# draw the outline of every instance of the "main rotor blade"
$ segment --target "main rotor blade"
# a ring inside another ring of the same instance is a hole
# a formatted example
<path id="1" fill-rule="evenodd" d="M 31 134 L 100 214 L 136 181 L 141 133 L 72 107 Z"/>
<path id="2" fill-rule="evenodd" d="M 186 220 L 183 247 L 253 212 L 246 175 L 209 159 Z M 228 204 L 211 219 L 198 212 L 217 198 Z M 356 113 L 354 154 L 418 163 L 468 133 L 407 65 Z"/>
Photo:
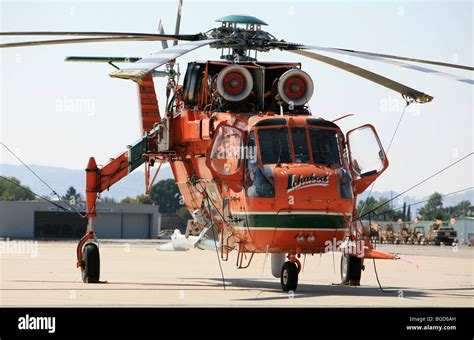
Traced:
<path id="1" fill-rule="evenodd" d="M 305 45 L 303 46 L 298 46 L 298 48 L 306 49 L 310 49 L 333 53 L 335 53 L 357 57 L 398 66 L 417 71 L 431 74 L 444 77 L 453 80 L 470 84 L 474 85 L 474 80 L 458 76 L 445 72 L 435 70 L 425 67 L 414 65 L 400 61 L 399 60 L 408 60 L 410 58 L 404 58 L 400 57 L 398 60 L 388 59 L 385 57 L 379 57 L 374 54 L 372 55 L 346 50 L 323 47 L 315 46 L 309 46 Z M 474 68 L 472 67 L 460 65 L 455 65 L 457 68 L 467 70 L 474 70 Z M 447 66 L 445 65 L 438 65 L 441 64 L 445 64 L 447 63 L 435 62 L 431 62 L 429 63 L 441 66 Z M 453 65 L 452 63 L 447 65 Z"/>
<path id="2" fill-rule="evenodd" d="M 431 101 L 433 97 L 402 84 L 377 74 L 367 70 L 351 64 L 335 59 L 312 52 L 304 50 L 287 50 L 290 52 L 308 57 L 325 63 L 344 70 L 357 75 L 371 81 L 395 91 L 414 100 L 419 103 L 426 103 Z"/>
<path id="3" fill-rule="evenodd" d="M 141 33 L 119 32 L 82 32 L 56 31 L 58 32 L 50 31 L 30 31 L 26 32 L 0 32 L 0 36 L 79 36 L 102 37 L 121 37 L 125 36 L 130 37 L 146 37 L 161 38 L 164 40 L 176 40 L 191 41 L 202 40 L 202 34 L 196 34 L 172 35 L 149 33 Z"/>
<path id="4" fill-rule="evenodd" d="M 183 0 L 179 0 L 178 7 L 176 22 L 175 31 L 175 35 L 179 35 L 180 25 L 182 13 L 183 4 Z M 175 46 L 178 44 L 178 40 L 174 40 L 173 42 L 173 46 Z"/>
<path id="5" fill-rule="evenodd" d="M 219 39 L 211 39 L 195 42 L 191 42 L 172 47 L 149 55 L 137 61 L 137 62 L 128 64 L 123 68 L 110 74 L 111 77 L 116 78 L 129 79 L 140 82 L 144 75 L 158 67 L 163 65 L 172 60 L 193 50 L 219 41 Z"/>
<path id="6" fill-rule="evenodd" d="M 400 60 L 422 63 L 440 66 L 452 68 L 462 69 L 472 71 L 474 71 L 474 67 L 462 65 L 443 62 L 413 58 L 385 54 L 359 51 L 347 49 L 331 48 L 331 50 L 338 50 L 342 52 L 349 52 L 353 54 L 365 55 L 369 56 L 386 58 Z"/>
<path id="7" fill-rule="evenodd" d="M 115 57 L 93 56 L 69 56 L 65 58 L 66 63 L 67 62 L 95 62 L 116 63 L 126 63 L 135 62 L 141 59 L 142 58 L 136 57 Z"/>
<path id="8" fill-rule="evenodd" d="M 160 34 L 163 35 L 165 34 L 164 29 L 162 22 L 162 21 L 160 18 L 158 29 Z M 169 46 L 168 47 L 168 42 L 166 40 L 162 40 L 161 43 L 162 43 L 162 47 L 163 49 L 167 49 Z"/>
<path id="9" fill-rule="evenodd" d="M 100 38 L 94 37 L 89 38 L 67 39 L 52 40 L 32 41 L 20 42 L 0 44 L 0 48 L 24 47 L 31 46 L 51 45 L 66 44 L 86 43 L 99 42 L 108 42 L 131 41 L 154 41 L 161 40 L 160 38 L 146 37 L 130 37 L 125 36 L 121 37 L 104 37 Z"/>

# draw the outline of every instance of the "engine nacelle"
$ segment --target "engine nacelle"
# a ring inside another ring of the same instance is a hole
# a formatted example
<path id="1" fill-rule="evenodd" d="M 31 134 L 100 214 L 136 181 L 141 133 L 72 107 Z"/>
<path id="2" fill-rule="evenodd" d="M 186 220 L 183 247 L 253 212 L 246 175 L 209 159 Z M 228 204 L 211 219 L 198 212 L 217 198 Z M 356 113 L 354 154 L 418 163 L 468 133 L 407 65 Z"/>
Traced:
<path id="1" fill-rule="evenodd" d="M 310 76 L 305 72 L 299 69 L 291 69 L 286 72 L 279 78 L 278 83 L 278 93 L 282 100 L 286 103 L 290 105 L 296 106 L 300 106 L 305 104 L 309 101 L 313 94 L 314 88 L 313 82 Z"/>
<path id="2" fill-rule="evenodd" d="M 221 70 L 217 78 L 217 89 L 219 94 L 226 100 L 232 102 L 236 102 L 241 101 L 248 97 L 251 92 L 253 88 L 253 79 L 251 73 L 244 67 L 237 65 L 230 65 Z"/>

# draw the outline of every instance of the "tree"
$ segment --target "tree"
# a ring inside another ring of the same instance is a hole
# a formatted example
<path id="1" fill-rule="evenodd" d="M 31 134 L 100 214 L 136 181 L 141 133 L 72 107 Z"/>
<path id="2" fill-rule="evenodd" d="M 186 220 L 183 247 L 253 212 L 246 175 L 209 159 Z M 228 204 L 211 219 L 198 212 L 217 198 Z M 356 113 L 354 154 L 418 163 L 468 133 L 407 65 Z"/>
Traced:
<path id="1" fill-rule="evenodd" d="M 471 202 L 468 200 L 464 200 L 455 205 L 454 208 L 454 215 L 459 216 L 466 216 L 466 215 L 472 208 Z"/>
<path id="2" fill-rule="evenodd" d="M 98 200 L 102 203 L 116 203 L 116 202 L 115 198 L 111 197 L 102 197 Z"/>
<path id="3" fill-rule="evenodd" d="M 431 220 L 438 219 L 443 220 L 448 216 L 443 209 L 442 196 L 440 193 L 434 192 L 430 197 L 428 201 L 425 206 L 420 209 L 420 215 L 423 220 Z"/>
<path id="4" fill-rule="evenodd" d="M 159 207 L 160 213 L 175 213 L 182 205 L 180 193 L 174 179 L 168 179 L 160 181 L 153 186 L 150 192 L 150 197 L 152 201 L 156 203 Z"/>
<path id="5" fill-rule="evenodd" d="M 0 178 L 0 201 L 6 201 L 29 200 L 34 200 L 35 195 L 31 193 L 29 187 L 22 185 L 18 179 L 14 177 L 6 177 L 6 179 Z"/>
<path id="6" fill-rule="evenodd" d="M 182 220 L 186 222 L 187 224 L 187 220 L 192 218 L 187 208 L 186 207 L 182 207 L 178 209 L 176 213 L 180 218 Z"/>
<path id="7" fill-rule="evenodd" d="M 388 199 L 384 197 L 380 197 L 377 201 L 374 197 L 370 196 L 364 201 L 359 201 L 357 209 L 360 215 L 362 213 L 364 214 L 373 210 L 370 214 L 371 218 L 387 220 L 392 220 L 394 215 L 394 214 L 388 203 Z M 362 212 L 362 207 L 364 206 L 364 202 L 366 204 Z"/>
<path id="8" fill-rule="evenodd" d="M 406 215 L 406 221 L 410 221 L 412 220 L 411 211 L 411 205 L 409 205 L 408 208 Z"/>
<path id="9" fill-rule="evenodd" d="M 136 198 L 131 198 L 127 196 L 126 198 L 122 199 L 120 203 L 127 204 L 148 204 L 150 205 L 155 204 L 152 200 L 149 195 L 143 194 L 136 196 Z"/>
<path id="10" fill-rule="evenodd" d="M 74 200 L 74 202 L 79 202 L 82 200 L 82 196 L 81 193 L 77 192 L 75 188 L 72 186 L 70 186 L 63 197 L 61 198 L 64 200 L 65 200 L 69 201 Z"/>
<path id="11" fill-rule="evenodd" d="M 136 198 L 137 203 L 135 204 L 145 204 L 152 205 L 154 203 L 150 197 L 151 196 L 144 194 L 140 194 L 142 195 L 138 195 Z"/>
<path id="12" fill-rule="evenodd" d="M 120 203 L 125 204 L 137 204 L 137 200 L 133 198 L 127 196 L 127 197 L 121 200 Z"/>
<path id="13" fill-rule="evenodd" d="M 470 201 L 468 200 L 464 200 L 453 206 L 447 207 L 444 209 L 447 216 L 458 216 L 456 217 L 463 216 L 469 216 L 469 214 L 473 207 L 472 206 Z"/>

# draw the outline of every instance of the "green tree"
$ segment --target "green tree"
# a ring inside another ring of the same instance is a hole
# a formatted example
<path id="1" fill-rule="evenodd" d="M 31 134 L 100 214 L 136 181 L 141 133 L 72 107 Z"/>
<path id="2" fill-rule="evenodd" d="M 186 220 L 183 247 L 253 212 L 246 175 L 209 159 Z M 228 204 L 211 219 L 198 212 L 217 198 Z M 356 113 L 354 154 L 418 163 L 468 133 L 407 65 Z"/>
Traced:
<path id="1" fill-rule="evenodd" d="M 127 204 L 137 204 L 137 200 L 134 198 L 128 197 L 127 195 L 127 197 L 121 200 L 120 203 Z"/>
<path id="2" fill-rule="evenodd" d="M 150 196 L 145 194 L 141 194 L 136 197 L 137 204 L 147 204 L 152 205 L 154 203 Z"/>
<path id="3" fill-rule="evenodd" d="M 427 203 L 420 210 L 421 219 L 426 220 L 431 220 L 438 219 L 443 220 L 447 217 L 447 213 L 443 209 L 442 196 L 440 193 L 434 192 L 430 197 Z"/>
<path id="4" fill-rule="evenodd" d="M 82 196 L 81 193 L 77 192 L 75 188 L 72 186 L 70 186 L 67 190 L 65 194 L 62 198 L 64 200 L 71 201 L 73 198 L 75 202 L 78 202 L 82 200 Z"/>
<path id="5" fill-rule="evenodd" d="M 167 180 L 162 180 L 155 184 L 150 191 L 150 197 L 152 201 L 156 203 L 159 207 L 160 213 L 175 213 L 182 205 L 180 193 L 174 179 L 165 179 Z"/>
<path id="6" fill-rule="evenodd" d="M 129 204 L 147 204 L 151 205 L 155 203 L 150 197 L 150 196 L 145 194 L 141 194 L 141 195 L 136 196 L 136 198 L 131 198 L 127 196 L 126 198 L 122 199 L 120 203 Z"/>
<path id="7" fill-rule="evenodd" d="M 411 211 L 411 205 L 409 205 L 407 210 L 406 217 L 406 221 L 410 221 L 412 220 Z"/>
<path id="8" fill-rule="evenodd" d="M 381 196 L 377 201 L 374 197 L 370 196 L 365 200 L 359 201 L 357 209 L 358 209 L 359 214 L 363 213 L 364 214 L 370 211 L 375 210 L 371 214 L 371 218 L 375 218 L 381 220 L 393 220 L 394 214 L 391 208 L 387 198 Z M 365 202 L 365 206 L 363 212 L 362 209 Z"/>
<path id="9" fill-rule="evenodd" d="M 468 200 L 464 200 L 453 206 L 447 207 L 444 210 L 447 216 L 457 216 L 455 217 L 464 216 L 469 216 L 469 212 L 473 208 L 470 201 Z"/>
<path id="10" fill-rule="evenodd" d="M 454 208 L 454 214 L 457 216 L 466 216 L 466 215 L 472 207 L 471 202 L 468 200 L 464 200 L 455 205 Z"/>
<path id="11" fill-rule="evenodd" d="M 191 216 L 187 208 L 186 207 L 182 207 L 178 209 L 176 213 L 179 217 L 180 219 L 186 223 L 187 223 L 187 220 L 191 219 Z"/>
<path id="12" fill-rule="evenodd" d="M 102 203 L 116 203 L 116 199 L 112 197 L 102 197 L 98 200 Z"/>
<path id="13" fill-rule="evenodd" d="M 22 185 L 18 179 L 14 177 L 6 177 L 6 179 L 0 178 L 0 201 L 5 201 L 28 200 L 32 200 L 36 197 L 29 191 L 29 187 Z"/>

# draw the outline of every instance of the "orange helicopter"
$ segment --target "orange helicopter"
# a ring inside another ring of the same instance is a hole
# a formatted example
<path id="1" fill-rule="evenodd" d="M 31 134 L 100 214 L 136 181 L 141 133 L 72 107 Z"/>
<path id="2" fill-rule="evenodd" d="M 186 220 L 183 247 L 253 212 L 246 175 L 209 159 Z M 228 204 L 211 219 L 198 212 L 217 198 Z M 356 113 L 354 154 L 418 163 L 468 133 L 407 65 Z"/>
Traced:
<path id="1" fill-rule="evenodd" d="M 255 253 L 271 253 L 272 274 L 280 280 L 283 291 L 296 291 L 301 264 L 298 259 L 301 255 L 337 251 L 343 252 L 341 263 L 342 284 L 359 285 L 365 258 L 396 260 L 397 256 L 375 250 L 365 235 L 356 208 L 357 196 L 363 192 L 387 169 L 389 162 L 373 125 L 363 125 L 344 134 L 335 122 L 313 117 L 307 106 L 315 88 L 311 77 L 301 69 L 301 63 L 257 61 L 257 53 L 277 49 L 308 57 L 352 73 L 398 92 L 409 102 L 428 103 L 433 97 L 362 68 L 308 50 L 338 53 L 393 64 L 418 71 L 446 76 L 471 85 L 473 81 L 424 67 L 410 65 L 407 61 L 473 71 L 474 67 L 390 55 L 305 45 L 279 40 L 261 28 L 267 23 L 252 16 L 230 15 L 217 20 L 222 25 L 204 33 L 185 35 L 179 33 L 182 1 L 180 2 L 174 35 L 165 35 L 160 22 L 160 34 L 145 33 L 93 32 L 2 32 L 1 36 L 83 36 L 78 38 L 0 44 L 0 48 L 58 44 L 115 41 L 162 41 L 163 50 L 142 58 L 102 57 L 67 57 L 65 61 L 106 62 L 117 68 L 110 77 L 132 80 L 138 84 L 143 137 L 99 169 L 94 158 L 90 158 L 86 168 L 87 232 L 77 245 L 77 267 L 81 268 L 83 281 L 87 283 L 99 283 L 100 271 L 99 247 L 94 230 L 97 197 L 141 165 L 145 167 L 146 192 L 150 190 L 163 163 L 169 162 L 186 207 L 193 217 L 184 235 L 175 229 L 170 242 L 159 246 L 162 251 L 186 250 L 194 248 L 219 250 L 222 260 L 228 260 L 231 250 L 237 251 L 237 268 L 248 268 Z M 188 64 L 183 84 L 179 84 L 179 70 L 175 59 L 204 45 L 222 50 L 221 60 L 192 62 Z M 153 77 L 167 76 L 166 102 L 160 113 Z M 168 46 L 167 40 L 175 41 L 172 47 Z M 164 65 L 165 71 L 155 70 Z M 125 63 L 120 68 L 114 63 Z M 177 44 L 177 40 L 189 42 Z"/>

